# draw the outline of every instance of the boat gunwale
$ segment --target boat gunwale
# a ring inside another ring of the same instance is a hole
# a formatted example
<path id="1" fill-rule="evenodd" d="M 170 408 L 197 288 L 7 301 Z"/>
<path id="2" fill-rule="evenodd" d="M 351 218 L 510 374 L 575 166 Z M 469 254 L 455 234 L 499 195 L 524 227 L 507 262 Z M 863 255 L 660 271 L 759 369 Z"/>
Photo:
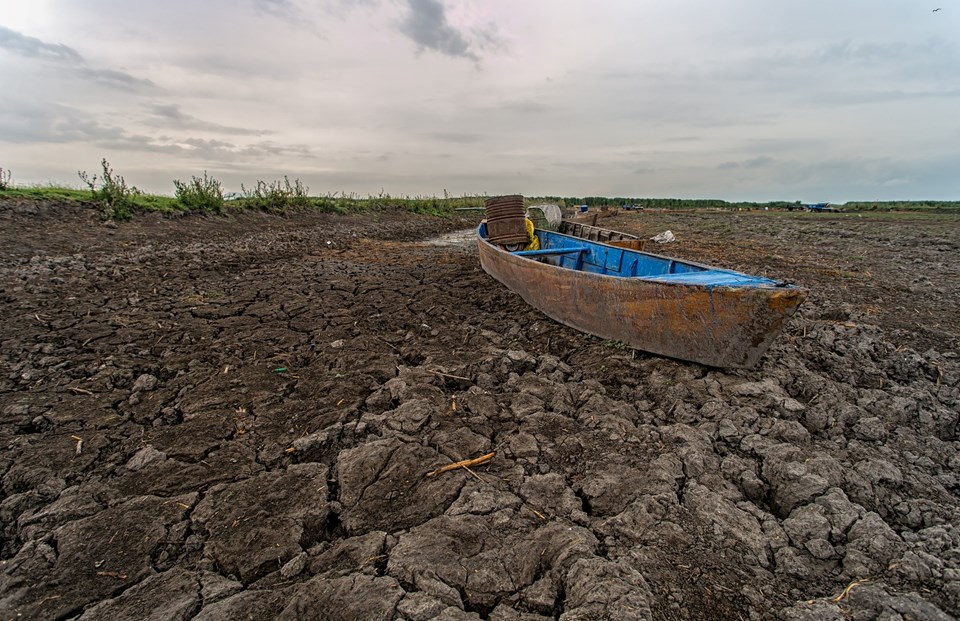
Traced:
<path id="1" fill-rule="evenodd" d="M 481 234 L 483 223 L 477 230 L 477 237 L 493 250 L 516 261 L 526 260 L 532 265 L 542 266 L 593 277 L 630 281 L 641 281 L 649 285 L 664 286 L 694 287 L 712 290 L 719 288 L 732 289 L 753 289 L 769 291 L 790 291 L 807 292 L 804 287 L 760 276 L 754 276 L 733 270 L 711 266 L 693 261 L 658 254 L 645 251 L 619 247 L 593 240 L 587 240 L 555 231 L 536 230 L 571 239 L 587 246 L 594 244 L 626 253 L 649 256 L 666 261 L 676 262 L 701 268 L 706 271 L 720 272 L 740 277 L 765 279 L 770 282 L 762 283 L 722 284 L 696 283 L 655 279 L 661 276 L 624 276 L 579 270 L 537 261 L 523 255 L 516 255 L 497 246 Z"/>

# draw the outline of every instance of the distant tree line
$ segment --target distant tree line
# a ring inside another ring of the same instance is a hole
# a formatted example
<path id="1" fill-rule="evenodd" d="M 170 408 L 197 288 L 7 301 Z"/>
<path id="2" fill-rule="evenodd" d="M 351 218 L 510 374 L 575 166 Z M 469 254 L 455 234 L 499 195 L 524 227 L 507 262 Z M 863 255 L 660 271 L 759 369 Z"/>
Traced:
<path id="1" fill-rule="evenodd" d="M 848 202 L 844 204 L 843 209 L 851 211 L 909 211 L 913 210 L 940 211 L 946 211 L 955 212 L 960 210 L 960 201 L 945 201 L 920 200 L 916 201 L 866 201 Z"/>
<path id="2" fill-rule="evenodd" d="M 634 206 L 645 209 L 742 209 L 798 209 L 805 205 L 800 201 L 779 201 L 757 202 L 742 201 L 732 202 L 719 199 L 640 198 L 636 197 L 595 197 L 543 197 L 543 201 L 556 203 L 565 206 L 587 205 L 591 207 L 613 206 L 618 207 Z M 955 212 L 960 211 L 960 201 L 946 201 L 918 200 L 916 201 L 858 201 L 835 205 L 845 211 L 938 211 Z"/>
<path id="3" fill-rule="evenodd" d="M 735 209 L 739 208 L 758 209 L 768 208 L 773 209 L 785 209 L 791 207 L 795 208 L 801 205 L 800 201 L 740 202 L 731 202 L 719 199 L 690 199 L 668 198 L 606 197 L 566 197 L 561 199 L 566 206 L 577 205 L 587 205 L 591 207 L 614 206 L 620 207 L 631 206 L 646 209 Z"/>

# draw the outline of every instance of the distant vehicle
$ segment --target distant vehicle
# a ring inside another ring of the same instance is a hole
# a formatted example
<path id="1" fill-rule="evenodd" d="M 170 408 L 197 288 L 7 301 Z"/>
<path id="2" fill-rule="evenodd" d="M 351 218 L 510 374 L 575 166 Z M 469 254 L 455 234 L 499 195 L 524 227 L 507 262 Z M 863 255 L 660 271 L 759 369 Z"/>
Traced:
<path id="1" fill-rule="evenodd" d="M 223 201 L 232 201 L 237 200 L 244 197 L 241 193 L 233 192 L 228 192 L 223 195 Z"/>
<path id="2" fill-rule="evenodd" d="M 830 203 L 817 203 L 815 204 L 809 204 L 805 205 L 807 210 L 813 212 L 826 212 L 835 213 L 840 211 L 839 209 L 830 205 Z"/>

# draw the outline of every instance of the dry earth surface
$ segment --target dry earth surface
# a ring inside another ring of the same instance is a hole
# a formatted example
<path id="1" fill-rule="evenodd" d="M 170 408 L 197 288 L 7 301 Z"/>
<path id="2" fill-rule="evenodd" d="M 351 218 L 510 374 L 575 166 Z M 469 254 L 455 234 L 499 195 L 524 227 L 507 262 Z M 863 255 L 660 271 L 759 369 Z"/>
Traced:
<path id="1" fill-rule="evenodd" d="M 750 213 L 648 213 L 619 215 L 608 224 L 649 236 L 669 227 L 679 239 L 664 252 L 804 284 L 812 294 L 756 369 L 731 372 L 651 356 L 556 325 L 480 271 L 473 245 L 424 241 L 473 222 L 393 213 L 351 217 L 298 213 L 284 218 L 253 213 L 227 218 L 142 216 L 118 225 L 100 223 L 95 210 L 68 204 L 0 201 L 0 563 L 0 619 L 171 620 L 287 619 L 561 621 L 612 619 L 946 620 L 960 610 L 960 483 L 958 322 L 960 222 L 956 216 L 900 217 Z M 490 453 L 496 456 L 481 466 L 426 476 L 440 466 Z"/>

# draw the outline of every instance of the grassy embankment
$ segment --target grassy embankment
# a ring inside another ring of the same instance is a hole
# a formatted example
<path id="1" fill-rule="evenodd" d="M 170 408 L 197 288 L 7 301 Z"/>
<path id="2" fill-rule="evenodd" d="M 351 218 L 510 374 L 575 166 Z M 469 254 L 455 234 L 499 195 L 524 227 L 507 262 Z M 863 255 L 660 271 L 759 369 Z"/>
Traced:
<path id="1" fill-rule="evenodd" d="M 385 195 L 364 197 L 354 194 L 333 194 L 322 196 L 307 196 L 297 199 L 279 196 L 270 197 L 242 196 L 221 201 L 219 207 L 201 208 L 192 208 L 175 197 L 139 192 L 129 196 L 123 209 L 104 208 L 104 218 L 122 220 L 133 216 L 137 213 L 157 212 L 171 215 L 193 212 L 204 212 L 220 214 L 238 213 L 245 210 L 259 210 L 281 214 L 296 209 L 313 209 L 323 212 L 346 214 L 393 210 L 440 216 L 450 215 L 460 208 L 483 209 L 485 197 L 396 197 Z M 100 205 L 101 201 L 88 190 L 55 186 L 34 186 L 30 187 L 18 187 L 0 191 L 0 201 L 5 197 L 75 201 Z"/>
<path id="2" fill-rule="evenodd" d="M 189 181 L 174 180 L 175 196 L 145 193 L 127 184 L 125 178 L 114 172 L 105 158 L 101 163 L 102 173 L 92 175 L 81 170 L 79 177 L 87 189 L 51 185 L 22 187 L 12 183 L 10 171 L 0 168 L 0 198 L 9 197 L 85 202 L 99 208 L 105 219 L 124 220 L 139 212 L 229 214 L 251 209 L 281 214 L 298 208 L 345 214 L 384 211 L 400 211 L 441 216 L 449 215 L 460 209 L 482 209 L 485 196 L 438 197 L 434 196 L 396 197 L 385 194 L 363 197 L 356 194 L 336 193 L 310 197 L 309 190 L 299 179 L 268 182 L 259 180 L 249 189 L 242 186 L 242 194 L 225 197 L 220 182 L 206 173 Z M 758 203 L 702 199 L 571 197 L 527 198 L 527 203 L 550 202 L 564 206 L 586 204 L 590 206 L 635 206 L 645 209 L 686 210 L 759 210 L 782 211 L 799 207 L 801 203 L 781 201 Z M 874 202 L 848 202 L 840 207 L 843 213 L 893 214 L 907 212 L 917 214 L 960 214 L 960 201 L 878 201 Z"/>
<path id="3" fill-rule="evenodd" d="M 242 194 L 224 196 L 221 183 L 204 172 L 202 177 L 192 177 L 190 181 L 174 180 L 175 196 L 146 193 L 127 183 L 124 177 L 114 172 L 107 161 L 102 160 L 102 173 L 92 175 L 80 170 L 79 176 L 86 189 L 52 185 L 21 187 L 11 182 L 9 172 L 0 168 L 0 198 L 20 198 L 82 202 L 99 209 L 105 219 L 123 220 L 143 212 L 157 212 L 166 214 L 195 213 L 227 214 L 250 210 L 258 210 L 281 214 L 301 208 L 341 214 L 381 211 L 405 211 L 413 213 L 442 216 L 452 214 L 458 209 L 482 209 L 486 196 L 443 197 L 430 196 L 396 197 L 386 194 L 364 197 L 356 194 L 336 193 L 311 197 L 308 188 L 298 178 L 291 182 L 288 177 L 270 182 L 259 180 L 250 188 L 242 187 Z"/>

